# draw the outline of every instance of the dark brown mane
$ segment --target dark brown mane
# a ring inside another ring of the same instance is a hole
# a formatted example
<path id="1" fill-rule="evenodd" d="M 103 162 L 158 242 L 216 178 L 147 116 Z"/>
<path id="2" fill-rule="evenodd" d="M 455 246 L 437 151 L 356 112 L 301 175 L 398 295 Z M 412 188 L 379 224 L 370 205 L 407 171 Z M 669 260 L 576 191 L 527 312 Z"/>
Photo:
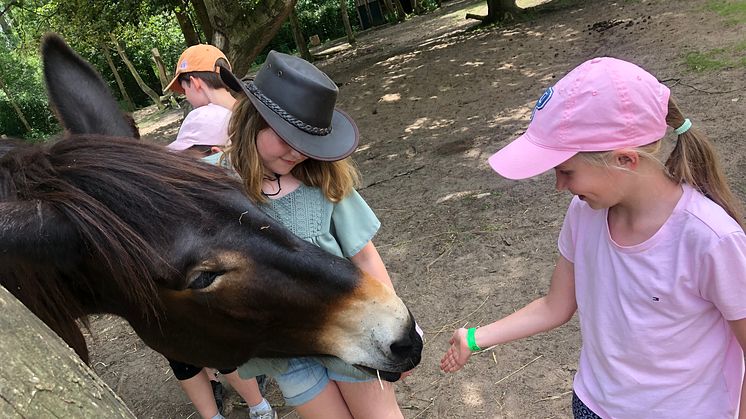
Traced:
<path id="1" fill-rule="evenodd" d="M 160 147 L 147 145 L 128 139 L 88 136 L 73 136 L 53 144 L 44 146 L 20 146 L 0 157 L 0 202 L 25 206 L 34 218 L 26 221 L 41 223 L 39 231 L 51 245 L 43 248 L 29 249 L 36 242 L 18 235 L 0 246 L 0 276 L 2 283 L 68 342 L 74 342 L 76 351 L 85 359 L 85 343 L 74 321 L 86 313 L 71 294 L 85 295 L 93 301 L 99 296 L 92 292 L 93 276 L 103 271 L 110 272 L 111 287 L 121 291 L 125 300 L 139 302 L 144 317 L 157 321 L 159 308 L 155 284 L 146 278 L 165 278 L 170 265 L 161 257 L 170 237 L 163 232 L 163 219 L 199 219 L 205 210 L 198 202 L 223 199 L 225 191 L 241 188 L 221 170 L 166 151 Z M 105 266 L 99 272 L 84 272 L 79 269 L 81 259 L 104 260 Z M 9 219 L 0 218 L 0 230 L 11 228 Z M 40 267 L 39 260 L 57 261 Z M 32 255 L 19 260 L 14 254 Z"/>

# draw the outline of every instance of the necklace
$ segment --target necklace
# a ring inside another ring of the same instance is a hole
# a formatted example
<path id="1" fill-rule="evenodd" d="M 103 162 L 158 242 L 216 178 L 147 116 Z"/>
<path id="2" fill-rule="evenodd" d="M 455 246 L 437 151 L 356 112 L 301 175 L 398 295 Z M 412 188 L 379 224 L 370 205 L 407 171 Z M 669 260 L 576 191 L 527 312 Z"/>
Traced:
<path id="1" fill-rule="evenodd" d="M 280 180 L 281 175 L 277 173 L 274 173 L 274 178 L 265 175 L 263 179 L 271 181 L 276 181 L 277 183 L 277 191 L 273 193 L 267 193 L 262 189 L 261 193 L 265 196 L 269 197 L 278 195 L 281 191 L 281 187 Z"/>

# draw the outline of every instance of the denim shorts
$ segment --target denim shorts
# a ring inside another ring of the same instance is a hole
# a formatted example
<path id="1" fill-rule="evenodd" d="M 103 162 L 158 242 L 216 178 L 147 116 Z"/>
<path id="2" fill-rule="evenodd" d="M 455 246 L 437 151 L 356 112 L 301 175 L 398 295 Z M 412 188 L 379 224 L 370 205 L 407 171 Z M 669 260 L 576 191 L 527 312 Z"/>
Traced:
<path id="1" fill-rule="evenodd" d="M 322 392 L 330 380 L 346 382 L 364 382 L 372 380 L 372 378 L 362 378 L 341 374 L 329 369 L 316 358 L 305 357 L 288 359 L 288 370 L 274 377 L 282 393 L 287 405 L 292 406 L 298 406 L 310 401 Z"/>

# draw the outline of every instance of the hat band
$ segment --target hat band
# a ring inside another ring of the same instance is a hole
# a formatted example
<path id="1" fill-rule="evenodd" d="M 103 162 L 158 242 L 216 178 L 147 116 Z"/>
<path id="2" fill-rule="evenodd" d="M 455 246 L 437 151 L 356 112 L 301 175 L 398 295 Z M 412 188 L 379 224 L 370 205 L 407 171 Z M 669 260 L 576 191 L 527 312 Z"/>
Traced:
<path id="1" fill-rule="evenodd" d="M 247 87 L 250 92 L 266 106 L 287 122 L 299 129 L 305 132 L 313 135 L 324 136 L 329 134 L 333 131 L 331 127 L 324 128 L 318 127 L 305 123 L 287 112 L 265 95 L 252 83 L 246 83 Z"/>

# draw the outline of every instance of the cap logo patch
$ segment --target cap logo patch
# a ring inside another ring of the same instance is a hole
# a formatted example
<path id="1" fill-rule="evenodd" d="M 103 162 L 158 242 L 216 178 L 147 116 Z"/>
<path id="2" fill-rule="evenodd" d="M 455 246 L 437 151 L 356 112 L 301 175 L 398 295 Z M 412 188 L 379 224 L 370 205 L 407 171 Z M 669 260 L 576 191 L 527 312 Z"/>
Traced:
<path id="1" fill-rule="evenodd" d="M 545 91 L 536 103 L 536 104 L 532 113 L 531 119 L 533 119 L 534 115 L 538 109 L 539 110 L 540 110 L 544 108 L 549 101 L 553 95 L 553 87 L 548 87 Z"/>
<path id="2" fill-rule="evenodd" d="M 180 63 L 179 67 L 183 70 L 187 68 L 187 60 L 184 60 Z"/>

